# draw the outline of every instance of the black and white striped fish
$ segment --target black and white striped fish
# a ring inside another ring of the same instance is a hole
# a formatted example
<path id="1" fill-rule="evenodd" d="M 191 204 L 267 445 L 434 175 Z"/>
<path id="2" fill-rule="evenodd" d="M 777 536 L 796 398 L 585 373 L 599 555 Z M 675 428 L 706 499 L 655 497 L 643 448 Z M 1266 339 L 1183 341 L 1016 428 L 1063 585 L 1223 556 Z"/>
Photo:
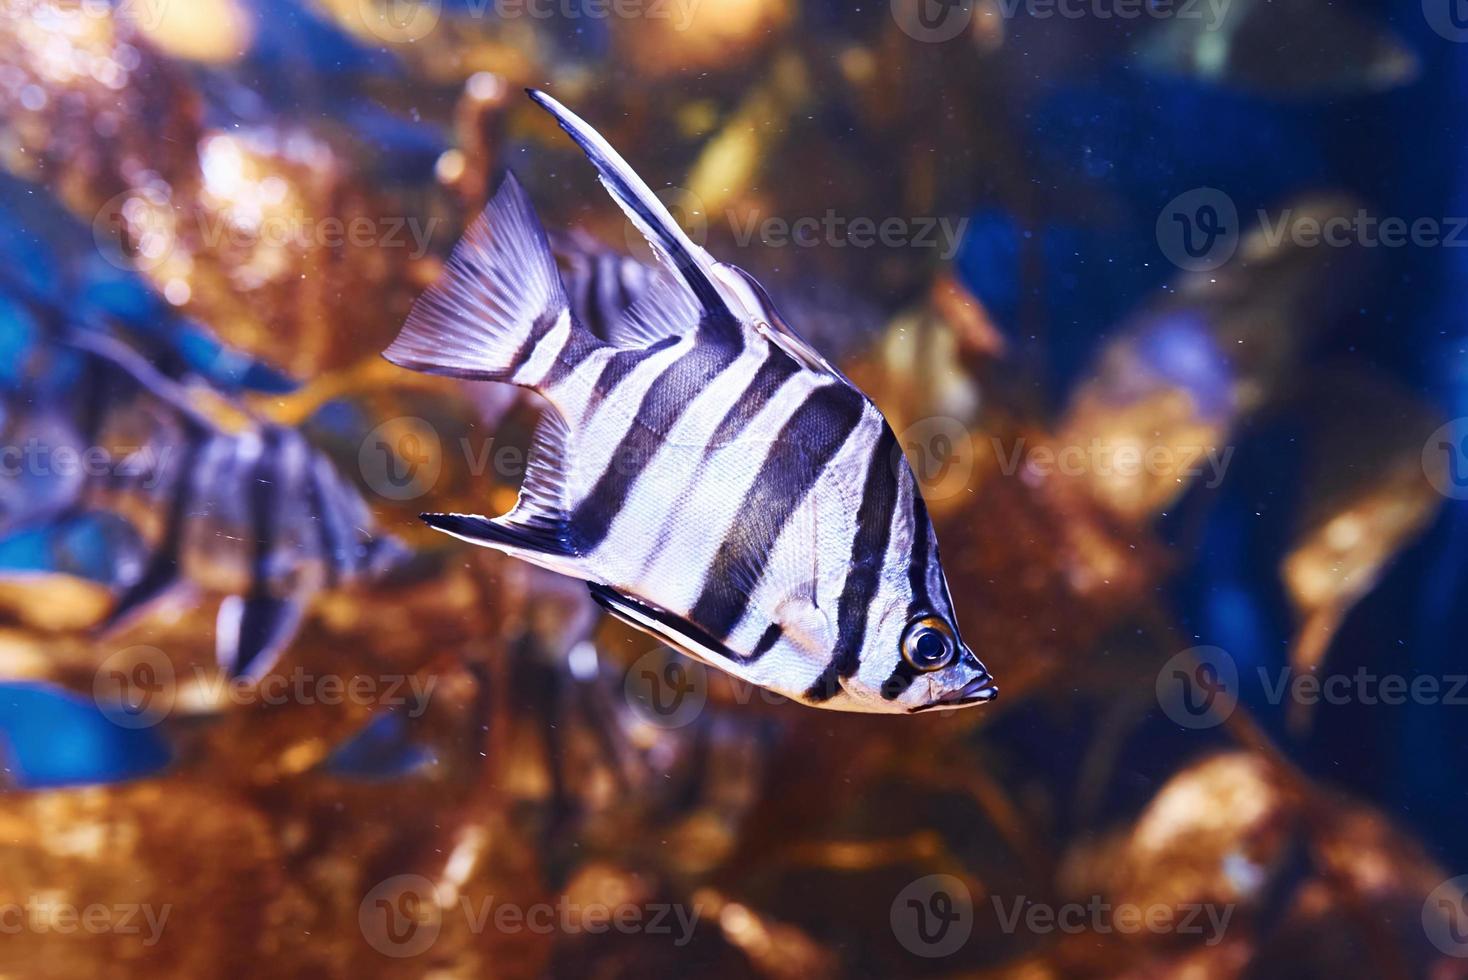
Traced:
<path id="1" fill-rule="evenodd" d="M 407 368 L 469 379 L 508 382 L 534 389 L 550 401 L 515 509 L 499 518 L 451 514 L 422 515 L 432 527 L 587 582 L 596 600 L 614 615 L 715 667 L 807 704 L 850 711 L 901 713 L 986 702 L 997 695 L 988 671 L 962 640 L 921 492 L 886 421 L 869 400 L 789 327 L 752 277 L 715 260 L 685 236 L 644 183 L 593 129 L 546 94 L 531 92 L 588 155 L 608 191 L 652 244 L 666 268 L 620 320 L 598 337 L 573 313 L 544 233 L 523 190 L 511 176 L 456 249 L 441 280 L 421 297 L 386 358 Z"/>
<path id="2" fill-rule="evenodd" d="M 582 326 L 599 339 L 610 341 L 613 332 L 628 310 L 646 295 L 659 276 L 658 270 L 650 268 L 634 258 L 606 248 L 580 228 L 566 234 L 549 235 L 552 251 L 561 264 L 561 277 L 573 315 Z"/>
<path id="3" fill-rule="evenodd" d="M 297 429 L 263 422 L 234 432 L 220 427 L 192 404 L 187 391 L 126 345 L 99 333 L 78 331 L 69 336 L 68 345 L 98 358 L 169 409 L 178 431 L 159 433 L 164 445 L 139 454 L 155 461 L 156 471 L 123 467 L 99 481 L 98 493 L 141 496 L 162 512 L 161 536 L 138 576 L 126 585 L 101 628 L 105 632 L 123 627 L 174 590 L 201 588 L 224 594 L 216 615 L 215 647 L 219 665 L 228 675 L 259 679 L 271 670 L 297 632 L 311 596 L 319 590 L 379 580 L 404 563 L 410 553 L 397 539 L 381 532 L 360 493 L 337 470 L 334 464 Z"/>

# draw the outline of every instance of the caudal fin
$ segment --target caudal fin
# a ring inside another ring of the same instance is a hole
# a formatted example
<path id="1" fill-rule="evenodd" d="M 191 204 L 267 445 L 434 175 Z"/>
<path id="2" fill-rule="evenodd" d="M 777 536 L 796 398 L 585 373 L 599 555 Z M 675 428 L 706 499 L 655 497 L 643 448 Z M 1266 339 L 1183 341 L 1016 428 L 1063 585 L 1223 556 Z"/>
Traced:
<path id="1" fill-rule="evenodd" d="M 389 361 L 409 369 L 474 380 L 510 381 L 534 386 L 525 370 L 540 343 L 556 331 L 577 329 L 570 317 L 567 299 L 542 227 L 524 190 L 510 174 L 488 207 L 463 236 L 438 281 L 417 300 L 399 336 L 383 354 Z"/>

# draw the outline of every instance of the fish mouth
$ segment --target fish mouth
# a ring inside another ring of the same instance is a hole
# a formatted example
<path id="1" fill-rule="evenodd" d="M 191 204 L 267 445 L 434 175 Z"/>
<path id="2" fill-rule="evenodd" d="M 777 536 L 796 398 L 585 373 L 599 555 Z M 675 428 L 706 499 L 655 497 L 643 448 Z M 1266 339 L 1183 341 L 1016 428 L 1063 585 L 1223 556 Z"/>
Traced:
<path id="1" fill-rule="evenodd" d="M 953 691 L 930 703 L 910 709 L 910 713 L 914 713 L 932 710 L 949 709 L 980 703 L 985 703 L 995 700 L 998 696 L 999 692 L 990 675 L 986 673 L 965 684 L 961 689 Z"/>

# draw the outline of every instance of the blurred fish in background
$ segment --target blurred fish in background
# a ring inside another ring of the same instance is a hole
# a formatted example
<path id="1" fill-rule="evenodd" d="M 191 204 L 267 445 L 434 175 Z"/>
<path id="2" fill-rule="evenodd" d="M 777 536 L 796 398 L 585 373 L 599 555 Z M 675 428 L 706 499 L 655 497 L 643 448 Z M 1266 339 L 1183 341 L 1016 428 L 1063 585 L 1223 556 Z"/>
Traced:
<path id="1" fill-rule="evenodd" d="M 1160 73 L 1189 75 L 1214 83 L 1279 98 L 1317 97 L 1388 90 L 1412 81 L 1420 71 L 1415 54 L 1384 24 L 1350 7 L 1314 0 L 1229 0 L 1208 8 L 1208 16 L 1174 18 L 1147 35 L 1137 46 L 1137 64 Z"/>
<path id="2" fill-rule="evenodd" d="M 528 4 L 367 0 L 0 0 L 0 912 L 0 973 L 19 976 L 231 976 L 260 961 L 283 975 L 1125 976 L 1455 976 L 1468 949 L 1461 781 L 1451 778 L 1468 728 L 1454 689 L 1463 666 L 1463 262 L 1448 241 L 1463 210 L 1464 32 L 1450 3 L 844 4 L 812 0 Z M 542 406 L 534 396 L 398 370 L 377 357 L 511 166 L 546 212 L 567 293 L 583 323 L 611 325 L 650 285 L 651 255 L 550 120 L 518 95 L 542 87 L 604 126 L 695 241 L 760 278 L 797 330 L 883 409 L 926 495 L 965 639 L 1005 683 L 1005 699 L 983 713 L 892 719 L 813 713 L 684 658 L 600 614 L 581 585 L 424 531 L 420 511 L 500 513 L 512 507 Z M 1438 228 L 1388 246 L 1360 218 Z M 61 929 L 105 907 L 106 927 Z M 1164 927 L 1124 929 L 1131 909 Z"/>

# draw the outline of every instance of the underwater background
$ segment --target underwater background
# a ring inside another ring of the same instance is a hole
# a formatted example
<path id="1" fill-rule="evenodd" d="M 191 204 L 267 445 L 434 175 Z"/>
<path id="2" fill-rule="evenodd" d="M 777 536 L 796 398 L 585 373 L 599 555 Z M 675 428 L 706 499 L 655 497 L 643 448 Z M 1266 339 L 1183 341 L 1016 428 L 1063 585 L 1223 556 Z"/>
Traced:
<path id="1" fill-rule="evenodd" d="M 1468 845 L 1462 759 L 1468 742 L 1468 6 L 1461 0 L 110 0 L 0 0 L 0 976 L 651 976 L 1468 976 Z M 508 170 L 526 185 L 575 284 L 654 258 L 524 86 L 546 89 L 606 134 L 702 245 L 762 279 L 789 320 L 886 413 L 926 491 L 963 632 L 1003 692 L 995 704 L 914 718 L 814 711 L 729 679 L 600 616 L 582 585 L 435 534 L 416 519 L 423 510 L 499 514 L 512 507 L 541 404 L 518 389 L 417 376 L 378 356 Z"/>

